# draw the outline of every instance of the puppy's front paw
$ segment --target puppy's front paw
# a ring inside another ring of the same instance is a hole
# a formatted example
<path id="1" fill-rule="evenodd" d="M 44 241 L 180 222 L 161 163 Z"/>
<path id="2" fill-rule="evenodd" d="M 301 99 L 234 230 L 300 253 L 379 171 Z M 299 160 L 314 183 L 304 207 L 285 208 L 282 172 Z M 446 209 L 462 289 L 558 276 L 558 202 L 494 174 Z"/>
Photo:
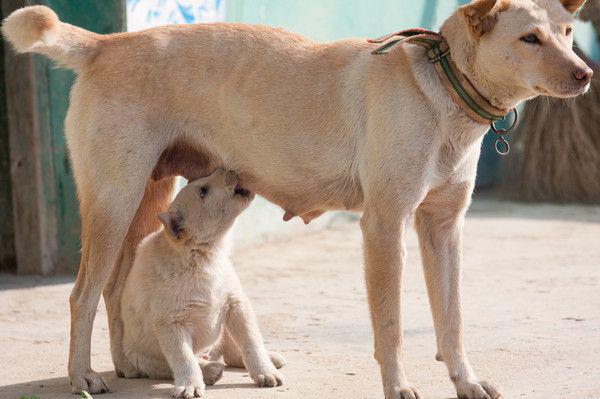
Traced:
<path id="1" fill-rule="evenodd" d="M 267 371 L 256 374 L 252 374 L 252 377 L 256 384 L 261 387 L 274 387 L 282 385 L 284 381 L 283 375 L 276 369 L 272 369 Z"/>
<path id="2" fill-rule="evenodd" d="M 175 383 L 175 385 L 171 392 L 171 396 L 175 398 L 183 398 L 187 399 L 203 397 L 205 389 L 205 384 L 201 381 L 197 381 L 191 383 L 181 384 Z"/>
<path id="3" fill-rule="evenodd" d="M 502 394 L 500 389 L 496 383 L 492 381 L 460 381 L 456 383 L 457 395 L 458 399 L 502 399 Z"/>

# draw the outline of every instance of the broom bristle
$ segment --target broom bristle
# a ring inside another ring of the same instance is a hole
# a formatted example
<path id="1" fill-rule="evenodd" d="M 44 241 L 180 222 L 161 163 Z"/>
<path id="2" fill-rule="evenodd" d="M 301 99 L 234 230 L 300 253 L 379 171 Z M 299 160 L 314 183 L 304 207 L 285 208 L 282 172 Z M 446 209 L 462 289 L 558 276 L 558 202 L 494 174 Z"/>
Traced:
<path id="1" fill-rule="evenodd" d="M 513 178 L 506 180 L 506 187 L 511 197 L 522 200 L 555 202 L 600 203 L 600 79 L 593 79 L 591 90 L 587 95 L 568 101 L 543 98 L 539 98 L 528 102 L 525 107 L 524 120 L 515 137 L 515 146 L 519 155 Z"/>

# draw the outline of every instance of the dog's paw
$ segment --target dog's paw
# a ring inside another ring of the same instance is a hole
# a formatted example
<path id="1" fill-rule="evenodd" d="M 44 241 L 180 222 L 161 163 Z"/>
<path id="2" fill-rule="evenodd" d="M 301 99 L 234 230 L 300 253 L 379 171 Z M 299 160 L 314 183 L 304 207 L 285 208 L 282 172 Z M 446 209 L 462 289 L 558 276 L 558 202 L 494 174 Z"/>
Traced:
<path id="1" fill-rule="evenodd" d="M 458 399 L 502 399 L 502 394 L 500 389 L 496 383 L 492 381 L 461 381 L 456 383 L 457 395 Z"/>
<path id="2" fill-rule="evenodd" d="M 213 385 L 222 378 L 225 367 L 225 364 L 217 361 L 213 361 L 205 364 L 201 366 L 203 376 L 203 380 L 206 385 Z"/>
<path id="3" fill-rule="evenodd" d="M 285 358 L 280 354 L 276 352 L 270 352 L 268 353 L 271 361 L 276 368 L 279 369 L 283 367 L 287 363 Z"/>
<path id="4" fill-rule="evenodd" d="M 263 387 L 274 387 L 282 385 L 284 381 L 283 376 L 278 370 L 275 369 L 267 371 L 258 373 L 259 374 L 251 374 L 252 378 L 258 386 Z"/>
<path id="5" fill-rule="evenodd" d="M 72 392 L 79 395 L 82 391 L 86 391 L 91 394 L 98 394 L 108 392 L 109 390 L 108 386 L 102 377 L 97 373 L 90 370 L 84 373 L 70 373 L 70 383 Z"/>
<path id="6" fill-rule="evenodd" d="M 138 370 L 134 367 L 126 367 L 128 368 L 119 369 L 115 368 L 115 372 L 117 376 L 117 377 L 122 378 L 132 379 L 137 378 L 144 378 L 147 376 L 146 375 Z"/>
<path id="7" fill-rule="evenodd" d="M 186 399 L 197 398 L 203 397 L 205 389 L 205 384 L 202 382 L 193 383 L 184 385 L 175 384 L 175 385 L 171 392 L 171 397 L 176 398 L 182 398 Z"/>
<path id="8" fill-rule="evenodd" d="M 407 386 L 400 387 L 394 387 L 393 393 L 386 395 L 386 399 L 421 399 L 421 397 L 418 393 L 415 388 Z"/>
<path id="9" fill-rule="evenodd" d="M 144 376 L 138 371 L 136 367 L 132 365 L 130 361 L 122 354 L 120 359 L 112 359 L 115 366 L 115 372 L 118 378 L 140 378 Z"/>

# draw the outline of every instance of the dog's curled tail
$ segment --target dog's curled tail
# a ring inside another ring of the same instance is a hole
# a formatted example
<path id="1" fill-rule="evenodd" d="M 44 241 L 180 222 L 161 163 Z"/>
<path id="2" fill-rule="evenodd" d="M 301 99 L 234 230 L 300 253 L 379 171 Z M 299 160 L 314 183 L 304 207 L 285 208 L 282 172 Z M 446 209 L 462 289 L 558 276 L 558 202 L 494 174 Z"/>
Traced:
<path id="1" fill-rule="evenodd" d="M 75 70 L 80 70 L 95 53 L 99 43 L 100 35 L 66 23 L 61 22 L 55 12 L 46 6 L 29 6 L 17 10 L 12 13 L 3 21 L 2 28 L 3 35 L 12 45 L 17 52 L 21 53 L 32 52 L 44 54 L 54 60 L 62 66 Z"/>

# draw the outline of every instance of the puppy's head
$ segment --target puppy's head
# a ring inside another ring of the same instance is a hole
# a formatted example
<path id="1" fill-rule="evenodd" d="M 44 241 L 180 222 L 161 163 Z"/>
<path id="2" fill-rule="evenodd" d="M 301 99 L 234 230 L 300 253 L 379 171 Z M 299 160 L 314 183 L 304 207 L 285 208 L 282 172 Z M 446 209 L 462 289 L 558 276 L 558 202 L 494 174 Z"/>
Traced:
<path id="1" fill-rule="evenodd" d="M 474 73 L 480 78 L 488 79 L 499 85 L 510 88 L 525 98 L 543 95 L 558 97 L 572 97 L 584 93 L 589 89 L 593 71 L 573 52 L 573 14 L 584 4 L 586 0 L 475 0 L 459 9 L 446 23 L 442 31 L 452 37 L 450 45 L 458 65 L 462 64 L 462 69 Z"/>
<path id="2" fill-rule="evenodd" d="M 175 244 L 209 245 L 219 241 L 232 226 L 237 217 L 250 203 L 254 197 L 253 193 L 239 185 L 237 176 L 234 172 L 219 169 L 211 175 L 191 182 L 180 191 L 166 212 L 159 214 L 159 218 L 163 224 L 165 233 Z"/>

